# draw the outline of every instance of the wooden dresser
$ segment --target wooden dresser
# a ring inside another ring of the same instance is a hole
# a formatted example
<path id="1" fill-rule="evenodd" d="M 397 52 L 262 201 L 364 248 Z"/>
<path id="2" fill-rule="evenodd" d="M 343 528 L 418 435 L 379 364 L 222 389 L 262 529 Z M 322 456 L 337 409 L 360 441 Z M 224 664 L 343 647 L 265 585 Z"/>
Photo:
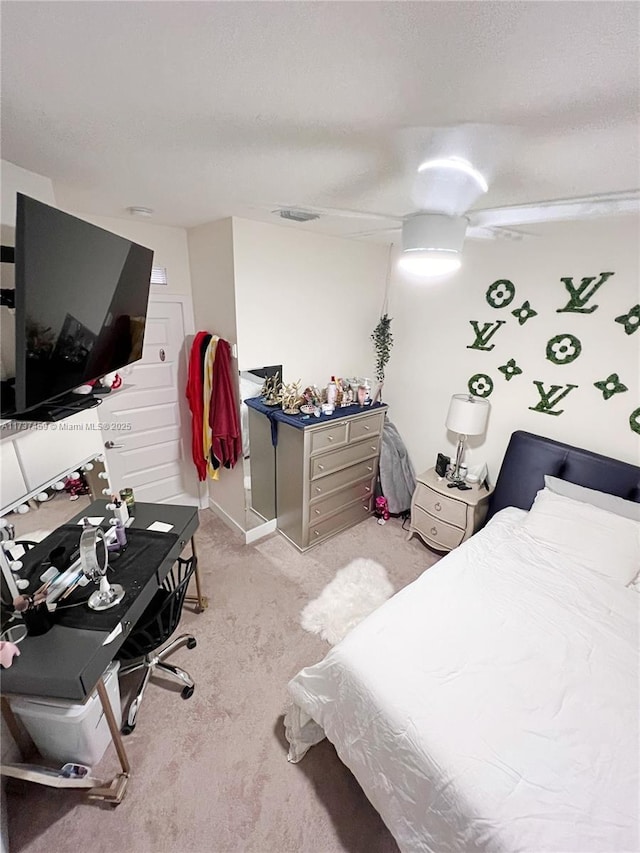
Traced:
<path id="1" fill-rule="evenodd" d="M 382 406 L 372 410 L 364 410 L 315 425 L 311 422 L 302 429 L 283 423 L 278 424 L 278 441 L 276 451 L 276 497 L 278 529 L 299 549 L 304 550 L 359 522 L 371 513 L 381 445 L 381 435 L 387 406 Z"/>

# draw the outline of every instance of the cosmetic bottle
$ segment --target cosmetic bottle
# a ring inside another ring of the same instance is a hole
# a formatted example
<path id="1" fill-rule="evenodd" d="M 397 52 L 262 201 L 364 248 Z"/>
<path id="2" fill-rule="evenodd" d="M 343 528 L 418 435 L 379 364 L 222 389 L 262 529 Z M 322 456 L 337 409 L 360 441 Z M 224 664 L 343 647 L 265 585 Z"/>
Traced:
<path id="1" fill-rule="evenodd" d="M 110 520 L 110 524 L 115 527 L 115 531 L 116 541 L 119 549 L 125 548 L 127 544 L 127 540 L 126 531 L 124 525 L 120 519 L 116 518 Z"/>

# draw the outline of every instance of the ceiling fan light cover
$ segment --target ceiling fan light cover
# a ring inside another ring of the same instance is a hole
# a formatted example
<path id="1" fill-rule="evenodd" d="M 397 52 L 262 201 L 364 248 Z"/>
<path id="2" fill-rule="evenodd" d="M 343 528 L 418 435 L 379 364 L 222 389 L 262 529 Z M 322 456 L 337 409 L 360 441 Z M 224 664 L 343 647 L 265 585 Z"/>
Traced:
<path id="1" fill-rule="evenodd" d="M 450 274 L 457 271 L 461 265 L 461 258 L 459 252 L 443 250 L 426 250 L 416 249 L 403 251 L 398 263 L 401 269 L 408 274 L 418 277 L 435 277 Z"/>

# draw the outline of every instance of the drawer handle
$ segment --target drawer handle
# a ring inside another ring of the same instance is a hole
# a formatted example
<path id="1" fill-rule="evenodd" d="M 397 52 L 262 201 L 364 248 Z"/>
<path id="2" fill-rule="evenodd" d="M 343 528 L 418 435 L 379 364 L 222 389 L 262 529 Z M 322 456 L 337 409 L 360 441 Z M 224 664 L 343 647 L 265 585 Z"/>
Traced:
<path id="1" fill-rule="evenodd" d="M 371 491 L 371 487 L 367 487 L 369 486 L 365 487 L 365 492 L 367 492 L 367 493 Z"/>
<path id="2" fill-rule="evenodd" d="M 430 531 L 433 536 L 437 535 L 437 528 L 434 526 L 433 526 Z"/>
<path id="3" fill-rule="evenodd" d="M 319 509 L 315 509 L 315 514 L 320 515 L 321 513 Z"/>
<path id="4" fill-rule="evenodd" d="M 371 428 L 367 425 L 363 425 L 365 426 L 363 427 L 365 431 L 369 431 L 370 429 Z"/>
<path id="5" fill-rule="evenodd" d="M 324 470 L 324 466 L 320 464 L 319 463 L 318 468 L 320 471 Z"/>
<path id="6" fill-rule="evenodd" d="M 320 487 L 316 487 L 315 491 L 316 491 L 317 494 L 321 493 L 322 489 Z"/>
<path id="7" fill-rule="evenodd" d="M 362 506 L 365 511 L 368 512 L 369 510 L 368 501 L 366 504 L 365 502 Z"/>
<path id="8" fill-rule="evenodd" d="M 367 469 L 370 472 L 372 472 L 373 469 L 372 466 L 368 466 Z"/>
<path id="9" fill-rule="evenodd" d="M 327 438 L 329 442 L 333 441 L 334 440 L 334 436 L 330 435 L 328 435 Z"/>
<path id="10" fill-rule="evenodd" d="M 434 506 L 434 507 L 436 511 L 440 512 L 442 508 L 440 503 L 438 502 L 436 502 Z"/>
<path id="11" fill-rule="evenodd" d="M 316 531 L 315 529 L 314 534 L 316 537 L 320 535 L 320 533 L 317 529 Z"/>
<path id="12" fill-rule="evenodd" d="M 373 451 L 377 451 L 377 446 L 373 445 L 371 447 L 372 452 Z"/>

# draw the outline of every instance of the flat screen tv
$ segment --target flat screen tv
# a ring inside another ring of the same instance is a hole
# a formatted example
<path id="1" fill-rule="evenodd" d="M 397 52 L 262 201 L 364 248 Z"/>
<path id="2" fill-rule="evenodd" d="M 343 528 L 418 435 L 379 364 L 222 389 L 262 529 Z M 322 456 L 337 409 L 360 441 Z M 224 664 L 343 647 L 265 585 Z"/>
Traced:
<path id="1" fill-rule="evenodd" d="M 153 251 L 22 194 L 18 194 L 15 243 L 15 412 L 24 413 L 56 400 L 78 387 L 138 360 L 142 353 L 153 256 Z M 7 416 L 7 407 L 3 398 L 2 415 Z"/>

